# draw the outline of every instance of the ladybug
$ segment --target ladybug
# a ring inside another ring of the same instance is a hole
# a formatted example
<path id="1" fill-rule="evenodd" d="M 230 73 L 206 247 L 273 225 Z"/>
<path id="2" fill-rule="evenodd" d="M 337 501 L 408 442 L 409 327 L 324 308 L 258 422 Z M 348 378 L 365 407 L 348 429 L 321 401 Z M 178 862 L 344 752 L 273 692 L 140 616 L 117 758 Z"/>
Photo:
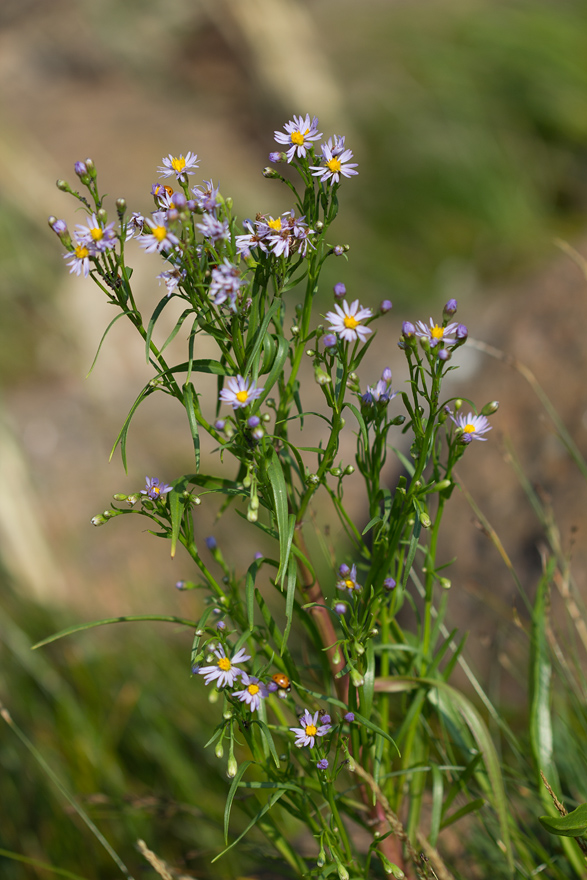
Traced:
<path id="1" fill-rule="evenodd" d="M 282 672 L 278 672 L 272 676 L 272 680 L 279 689 L 288 693 L 291 689 L 291 683 L 289 678 Z"/>

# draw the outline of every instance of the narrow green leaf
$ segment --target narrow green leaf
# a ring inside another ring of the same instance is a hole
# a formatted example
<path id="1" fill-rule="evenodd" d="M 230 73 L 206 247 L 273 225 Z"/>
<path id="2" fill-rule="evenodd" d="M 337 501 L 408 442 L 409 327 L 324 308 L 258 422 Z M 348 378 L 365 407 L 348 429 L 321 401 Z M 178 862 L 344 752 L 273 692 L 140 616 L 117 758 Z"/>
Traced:
<path id="1" fill-rule="evenodd" d="M 432 846 L 436 846 L 439 832 L 442 813 L 444 787 L 442 773 L 437 764 L 431 764 L 432 778 L 432 806 L 430 824 L 429 840 Z"/>
<path id="2" fill-rule="evenodd" d="M 286 595 L 286 625 L 283 636 L 283 642 L 281 650 L 282 655 L 286 647 L 293 620 L 294 603 L 297 580 L 297 564 L 293 553 L 289 558 L 287 578 Z M 295 525 L 295 517 L 292 516 Z"/>
<path id="3" fill-rule="evenodd" d="M 152 314 L 147 329 L 145 340 L 146 362 L 150 363 L 150 349 L 152 334 L 156 323 L 164 308 L 168 305 L 172 298 L 166 295 L 160 300 Z"/>
<path id="4" fill-rule="evenodd" d="M 76 625 L 63 630 L 44 639 L 32 646 L 31 650 L 37 649 L 74 633 L 101 626 L 117 623 L 143 621 L 150 621 L 167 622 L 196 629 L 198 625 L 197 621 L 172 616 L 152 615 L 139 615 L 137 616 L 123 616 L 85 623 Z"/>
<path id="5" fill-rule="evenodd" d="M 121 448 L 121 457 L 125 471 L 127 471 L 126 448 L 126 441 L 128 429 L 135 412 L 143 401 L 152 393 L 157 390 L 148 383 L 141 391 L 133 404 L 121 429 L 112 448 L 109 458 L 110 461 L 117 447 L 120 442 Z"/>
<path id="6" fill-rule="evenodd" d="M 553 735 L 550 705 L 550 690 L 552 669 L 546 631 L 548 620 L 548 604 L 550 583 L 556 566 L 556 558 L 549 559 L 544 573 L 539 581 L 533 610 L 530 647 L 529 689 L 530 701 L 530 722 L 529 729 L 531 746 L 537 772 L 543 771 L 553 786 L 558 789 L 558 774 L 553 763 Z"/>
<path id="7" fill-rule="evenodd" d="M 285 793 L 286 789 L 282 788 L 269 798 L 268 803 L 261 808 L 245 829 L 236 839 L 210 862 L 214 863 L 224 855 L 246 836 L 246 835 L 257 823 L 279 800 Z"/>
<path id="8" fill-rule="evenodd" d="M 364 674 L 364 683 L 360 690 L 361 696 L 360 704 L 362 711 L 365 716 L 370 717 L 373 704 L 374 692 L 375 666 L 375 656 L 373 640 L 369 639 L 366 645 L 365 655 L 366 659 L 366 666 Z"/>
<path id="9" fill-rule="evenodd" d="M 486 801 L 480 797 L 470 802 L 459 809 L 449 816 L 444 818 L 440 826 L 440 830 L 444 830 L 444 829 L 465 816 L 482 808 Z"/>
<path id="10" fill-rule="evenodd" d="M 289 549 L 292 540 L 289 540 L 288 505 L 287 490 L 282 467 L 276 452 L 272 447 L 270 457 L 267 467 L 267 473 L 270 481 L 274 499 L 274 509 L 279 537 L 280 551 L 279 568 L 276 579 L 279 583 L 288 564 Z"/>
<path id="11" fill-rule="evenodd" d="M 414 560 L 418 545 L 418 541 L 421 528 L 421 523 L 416 510 L 416 520 L 414 526 L 413 533 L 411 538 L 407 556 L 404 567 L 401 586 L 405 589 L 407 582 Z"/>
<path id="12" fill-rule="evenodd" d="M 198 424 L 195 412 L 195 408 L 197 401 L 196 393 L 192 382 L 185 384 L 183 389 L 185 405 L 187 415 L 194 448 L 196 464 L 196 470 L 199 471 L 200 465 L 200 444 Z"/>
<path id="13" fill-rule="evenodd" d="M 353 413 L 358 423 L 361 435 L 364 443 L 367 448 L 369 444 L 368 439 L 368 434 L 365 422 L 358 408 L 353 404 L 349 402 L 346 402 L 343 407 L 349 408 Z"/>
<path id="14" fill-rule="evenodd" d="M 183 497 L 188 481 L 187 476 L 183 476 L 177 480 L 172 482 L 172 489 L 168 495 L 169 501 L 171 520 L 171 557 L 174 558 L 176 550 L 177 543 L 179 536 L 185 508 L 185 501 Z"/>
<path id="15" fill-rule="evenodd" d="M 583 803 L 570 813 L 564 816 L 540 816 L 539 820 L 543 827 L 552 834 L 567 837 L 587 837 L 587 804 Z"/>
<path id="16" fill-rule="evenodd" d="M 284 366 L 289 352 L 289 343 L 285 338 L 280 336 L 277 341 L 277 351 L 272 368 L 268 376 L 263 385 L 264 390 L 262 394 L 257 400 L 253 409 L 255 413 L 269 395 L 277 379 L 282 375 Z"/>
<path id="17" fill-rule="evenodd" d="M 259 717 L 256 722 L 260 728 L 262 736 L 274 761 L 276 767 L 279 768 L 280 766 L 279 758 L 277 752 L 272 735 L 266 722 Z"/>
<path id="18" fill-rule="evenodd" d="M 245 594 L 248 624 L 249 626 L 249 630 L 252 630 L 254 625 L 254 588 L 257 575 L 262 563 L 262 560 L 255 560 L 249 567 L 246 574 L 245 585 Z"/>
<path id="19" fill-rule="evenodd" d="M 224 811 L 224 840 L 226 845 L 228 841 L 228 836 L 230 816 L 233 801 L 239 785 L 239 782 L 249 766 L 255 762 L 246 759 L 239 767 L 236 774 L 233 779 L 230 786 Z"/>
<path id="20" fill-rule="evenodd" d="M 99 356 L 102 345 L 105 340 L 107 335 L 112 327 L 121 317 L 128 316 L 132 314 L 137 314 L 134 310 L 128 311 L 127 310 L 121 312 L 112 319 L 108 325 L 102 336 L 95 355 L 90 368 L 86 376 L 87 379 L 91 375 Z"/>
<path id="21" fill-rule="evenodd" d="M 47 871 L 66 878 L 69 880 L 86 880 L 86 879 L 65 869 L 59 868 L 45 862 L 3 849 L 0 849 L 0 857 L 11 859 L 36 868 Z"/>

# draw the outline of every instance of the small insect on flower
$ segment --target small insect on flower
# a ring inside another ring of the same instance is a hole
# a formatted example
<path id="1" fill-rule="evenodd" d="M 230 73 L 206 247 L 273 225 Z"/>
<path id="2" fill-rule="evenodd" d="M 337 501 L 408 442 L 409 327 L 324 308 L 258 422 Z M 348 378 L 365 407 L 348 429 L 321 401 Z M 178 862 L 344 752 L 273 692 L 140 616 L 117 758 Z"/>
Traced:
<path id="1" fill-rule="evenodd" d="M 264 387 L 257 388 L 255 382 L 238 375 L 235 377 L 230 377 L 227 381 L 227 387 L 220 392 L 220 400 L 225 403 L 232 405 L 234 410 L 248 406 L 251 401 L 258 398 L 263 393 Z"/>
<path id="2" fill-rule="evenodd" d="M 233 687 L 236 679 L 246 673 L 235 664 L 246 661 L 251 659 L 244 648 L 239 649 L 235 655 L 231 658 L 227 657 L 223 647 L 220 645 L 212 651 L 218 661 L 216 664 L 209 666 L 199 668 L 197 673 L 205 676 L 205 684 L 207 685 L 215 680 L 219 689 L 227 686 Z"/>
<path id="3" fill-rule="evenodd" d="M 462 430 L 463 437 L 467 436 L 471 439 L 486 441 L 488 438 L 481 436 L 491 430 L 491 426 L 487 418 L 482 415 L 474 415 L 472 412 L 467 414 L 458 414 L 456 417 L 451 414 L 451 418 L 457 427 Z"/>
<path id="4" fill-rule="evenodd" d="M 313 717 L 307 709 L 299 719 L 302 726 L 298 728 L 288 728 L 296 734 L 296 738 L 295 745 L 300 748 L 305 747 L 313 748 L 315 743 L 316 736 L 324 737 L 331 729 L 331 724 L 323 724 L 318 727 L 318 721 L 319 711 L 315 711 Z"/>
<path id="5" fill-rule="evenodd" d="M 290 680 L 286 674 L 282 672 L 278 672 L 272 676 L 272 680 L 268 688 L 272 691 L 278 690 L 284 693 L 289 693 L 291 689 L 291 684 Z"/>
<path id="6" fill-rule="evenodd" d="M 146 477 L 146 486 L 144 490 L 141 490 L 140 494 L 144 494 L 153 500 L 157 500 L 163 495 L 167 494 L 172 488 L 172 486 L 164 484 L 157 478 L 152 478 Z"/>
<path id="7" fill-rule="evenodd" d="M 358 299 L 349 304 L 346 300 L 343 301 L 342 306 L 335 302 L 335 312 L 327 312 L 325 316 L 330 323 L 330 329 L 339 335 L 341 339 L 351 342 L 355 342 L 358 338 L 361 342 L 365 342 L 367 338 L 373 331 L 367 327 L 363 326 L 361 322 L 373 316 L 370 308 L 361 308 Z"/>
<path id="8" fill-rule="evenodd" d="M 162 159 L 163 165 L 158 167 L 158 171 L 161 177 L 167 178 L 175 175 L 177 180 L 186 180 L 188 174 L 191 174 L 198 166 L 197 155 L 189 151 L 185 157 L 182 155 L 175 157 L 170 153 L 167 157 Z"/>
<path id="9" fill-rule="evenodd" d="M 234 691 L 233 695 L 249 706 L 252 712 L 258 709 L 262 700 L 268 696 L 268 690 L 265 684 L 256 677 L 243 672 L 241 674 L 241 681 L 244 686 L 242 690 Z"/>

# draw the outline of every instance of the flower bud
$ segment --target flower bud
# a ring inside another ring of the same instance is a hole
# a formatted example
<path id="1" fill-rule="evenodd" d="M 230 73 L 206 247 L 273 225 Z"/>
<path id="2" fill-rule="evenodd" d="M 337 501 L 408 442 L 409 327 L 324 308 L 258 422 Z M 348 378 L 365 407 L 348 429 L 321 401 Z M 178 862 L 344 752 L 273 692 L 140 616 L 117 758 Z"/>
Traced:
<path id="1" fill-rule="evenodd" d="M 314 376 L 315 380 L 319 385 L 323 386 L 327 384 L 331 383 L 331 376 L 319 366 L 315 364 L 314 369 Z"/>
<path id="2" fill-rule="evenodd" d="M 118 215 L 121 217 L 123 216 L 127 209 L 127 204 L 125 198 L 118 198 L 115 202 Z"/>
<path id="3" fill-rule="evenodd" d="M 139 501 L 141 497 L 141 493 L 136 493 L 127 497 L 126 502 L 131 507 Z"/>
<path id="4" fill-rule="evenodd" d="M 381 314 L 385 314 L 393 308 L 392 303 L 391 301 L 386 299 L 381 302 L 379 309 L 381 313 Z"/>
<path id="5" fill-rule="evenodd" d="M 454 405 L 455 411 L 457 411 L 461 409 L 463 405 L 463 400 L 461 399 L 457 399 L 454 401 Z"/>
<path id="6" fill-rule="evenodd" d="M 445 348 L 441 348 L 438 352 L 438 356 L 439 360 L 445 362 L 450 359 L 451 356 L 449 351 Z"/>
<path id="7" fill-rule="evenodd" d="M 96 179 L 97 175 L 96 169 L 93 160 L 90 158 L 86 158 L 85 163 L 86 168 L 89 175 L 94 179 Z"/>
<path id="8" fill-rule="evenodd" d="M 311 349 L 307 349 L 309 350 L 306 350 L 306 355 L 310 357 L 314 357 L 316 354 L 315 350 Z"/>
<path id="9" fill-rule="evenodd" d="M 57 179 L 56 184 L 57 188 L 61 191 L 71 193 L 72 191 L 70 186 L 66 181 L 62 179 Z"/>
<path id="10" fill-rule="evenodd" d="M 333 333 L 327 333 L 322 339 L 322 343 L 325 348 L 331 348 L 337 345 L 337 336 Z"/>
<path id="11" fill-rule="evenodd" d="M 383 584 L 384 588 L 388 591 L 392 591 L 396 586 L 396 582 L 394 578 L 390 577 L 389 577 L 384 580 Z"/>
<path id="12" fill-rule="evenodd" d="M 330 469 L 330 474 L 335 477 L 339 477 L 342 476 L 342 471 L 340 467 L 335 467 Z"/>
<path id="13" fill-rule="evenodd" d="M 74 169 L 77 176 L 85 183 L 86 181 L 82 180 L 85 176 L 89 182 L 89 176 L 87 167 L 85 163 L 81 161 L 77 161 L 74 165 Z"/>
<path id="14" fill-rule="evenodd" d="M 113 500 L 120 501 L 126 501 L 128 496 L 124 494 L 117 493 L 113 495 Z"/>
<path id="15" fill-rule="evenodd" d="M 306 482 L 311 485 L 315 485 L 319 484 L 320 481 L 319 477 L 315 474 L 309 474 L 306 478 Z"/>
<path id="16" fill-rule="evenodd" d="M 236 775 L 238 769 L 238 765 L 236 760 L 233 754 L 230 754 L 228 761 L 227 770 L 227 774 L 228 778 L 234 778 Z"/>
<path id="17" fill-rule="evenodd" d="M 488 403 L 483 407 L 481 411 L 481 415 L 488 416 L 492 415 L 498 410 L 499 406 L 499 401 L 495 400 Z"/>
<path id="18" fill-rule="evenodd" d="M 443 316 L 446 318 L 452 317 L 457 311 L 458 305 L 456 299 L 452 298 L 445 304 L 443 311 Z"/>
<path id="19" fill-rule="evenodd" d="M 342 256 L 344 252 L 344 248 L 340 245 L 336 245 L 332 250 L 332 253 L 337 256 Z"/>
<path id="20" fill-rule="evenodd" d="M 217 543 L 216 539 L 212 536 L 209 536 L 205 538 L 205 543 L 208 550 L 212 552 L 217 549 Z"/>
<path id="21" fill-rule="evenodd" d="M 351 667 L 350 674 L 351 681 L 354 687 L 361 687 L 364 683 L 364 679 L 357 669 Z"/>
<path id="22" fill-rule="evenodd" d="M 222 758 L 224 754 L 224 749 L 223 745 L 221 741 L 219 741 L 216 745 L 215 750 L 215 754 L 218 759 Z"/>
<path id="23" fill-rule="evenodd" d="M 265 178 L 272 179 L 279 178 L 279 175 L 277 171 L 268 166 L 264 168 L 262 173 Z"/>
<path id="24" fill-rule="evenodd" d="M 423 528 L 427 529 L 431 527 L 432 523 L 430 516 L 426 513 L 422 512 L 420 516 L 420 521 Z"/>
<path id="25" fill-rule="evenodd" d="M 440 577 L 439 582 L 440 586 L 444 589 L 449 589 L 451 586 L 451 580 L 448 578 L 444 577 Z"/>
<path id="26" fill-rule="evenodd" d="M 346 287 L 343 282 L 339 282 L 334 285 L 334 294 L 335 298 L 341 300 L 346 296 Z"/>
<path id="27" fill-rule="evenodd" d="M 276 164 L 279 163 L 284 162 L 287 158 L 285 153 L 280 152 L 276 151 L 271 151 L 268 157 L 269 161 Z"/>
<path id="28" fill-rule="evenodd" d="M 467 341 L 468 335 L 468 330 L 466 326 L 460 323 L 457 327 L 456 334 L 457 343 L 462 344 Z"/>
<path id="29" fill-rule="evenodd" d="M 101 221 L 101 222 L 106 223 L 108 218 L 107 212 L 104 208 L 100 208 L 96 213 L 97 218 Z"/>
<path id="30" fill-rule="evenodd" d="M 344 470 L 344 475 L 351 475 L 353 474 L 355 470 L 354 466 L 350 465 L 348 465 Z"/>
<path id="31" fill-rule="evenodd" d="M 253 523 L 257 522 L 258 518 L 258 514 L 256 509 L 253 509 L 251 505 L 247 512 L 247 520 L 252 523 Z"/>
<path id="32" fill-rule="evenodd" d="M 324 228 L 324 222 L 320 220 L 318 220 L 315 225 L 315 228 L 317 232 L 321 232 Z"/>
<path id="33" fill-rule="evenodd" d="M 96 527 L 100 526 L 104 524 L 108 521 L 108 518 L 103 516 L 104 515 L 95 515 L 91 520 L 91 524 Z"/>

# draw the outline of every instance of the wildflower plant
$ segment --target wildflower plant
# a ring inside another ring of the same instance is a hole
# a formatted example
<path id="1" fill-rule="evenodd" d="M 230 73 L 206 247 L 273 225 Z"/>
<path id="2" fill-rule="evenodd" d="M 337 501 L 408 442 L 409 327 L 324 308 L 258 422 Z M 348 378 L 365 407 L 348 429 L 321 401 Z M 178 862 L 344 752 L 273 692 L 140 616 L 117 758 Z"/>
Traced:
<path id="1" fill-rule="evenodd" d="M 286 152 L 272 152 L 264 176 L 284 184 L 283 212 L 277 217 L 261 212 L 239 225 L 229 200 L 210 181 L 191 183 L 198 166 L 196 154 L 163 158 L 150 217 L 128 212 L 124 198 L 115 201 L 116 220 L 110 220 L 92 160 L 75 163 L 82 192 L 60 180 L 57 184 L 85 209 L 89 218 L 70 235 L 64 220 L 48 220 L 64 246 L 70 271 L 91 278 L 118 312 L 131 323 L 142 337 L 154 377 L 139 392 L 117 439 L 125 466 L 127 434 L 135 411 L 152 394 L 168 394 L 184 409 L 194 451 L 193 472 L 149 478 L 133 495 L 116 494 L 110 509 L 91 520 L 97 526 L 124 514 L 148 518 L 153 533 L 169 541 L 172 556 L 180 544 L 194 568 L 188 580 L 177 581 L 177 589 L 202 591 L 193 606 L 191 665 L 194 705 L 209 687 L 218 708 L 217 727 L 209 743 L 220 761 L 228 748 L 227 849 L 256 825 L 294 872 L 305 877 L 367 878 L 378 860 L 384 872 L 401 878 L 404 869 L 423 877 L 448 876 L 435 847 L 442 828 L 489 802 L 501 836 L 498 856 L 513 864 L 504 788 L 495 750 L 479 711 L 448 682 L 463 648 L 443 626 L 450 581 L 436 559 L 440 524 L 455 483 L 454 468 L 475 439 L 486 440 L 496 403 L 463 414 L 463 401 L 443 398 L 442 386 L 456 351 L 467 342 L 467 327 L 452 321 L 458 305 L 450 299 L 441 317 L 394 324 L 389 299 L 371 309 L 341 281 L 335 285 L 331 308 L 321 316 L 315 307 L 323 265 L 348 251 L 333 238 L 341 187 L 356 186 L 357 166 L 343 136 L 322 140 L 317 119 L 306 115 L 289 121 L 274 139 Z M 201 534 L 193 508 L 221 495 L 223 515 L 232 507 L 254 546 L 256 533 L 273 542 L 273 555 L 225 561 L 219 541 Z M 390 369 L 382 363 L 379 376 L 361 376 L 363 361 L 382 321 L 386 340 L 395 333 L 410 375 L 405 387 L 394 388 Z M 328 576 L 315 545 L 311 508 L 321 498 L 331 503 L 344 535 Z M 143 316 L 128 260 L 137 244 L 153 259 L 153 273 L 166 288 L 150 317 Z M 355 470 L 362 478 L 367 516 L 358 524 L 344 506 L 344 483 Z M 252 821 L 237 840 L 229 840 L 231 807 L 238 792 Z M 326 430 L 319 446 L 299 445 L 297 427 L 318 416 Z M 201 437 L 206 434 L 214 441 L 218 465 L 208 474 L 200 466 Z M 159 340 L 159 319 L 172 302 L 179 312 L 168 338 Z M 357 437 L 353 463 L 340 460 L 343 431 Z M 390 451 L 398 453 L 400 477 L 390 486 L 384 467 Z M 169 343 L 184 337 L 186 354 L 175 364 L 166 360 Z M 210 374 L 218 379 L 216 400 L 203 395 L 198 378 Z M 315 381 L 310 389 L 301 379 L 302 362 L 311 359 Z M 204 335 L 214 341 L 216 356 L 201 358 L 199 342 Z M 302 849 L 294 838 L 305 825 L 316 845 Z M 426 787 L 431 790 L 432 818 L 423 823 Z M 297 185 L 279 170 L 284 162 L 297 174 Z M 411 607 L 414 615 L 401 625 L 397 613 Z M 294 837 L 288 830 L 287 813 L 295 819 Z"/>

